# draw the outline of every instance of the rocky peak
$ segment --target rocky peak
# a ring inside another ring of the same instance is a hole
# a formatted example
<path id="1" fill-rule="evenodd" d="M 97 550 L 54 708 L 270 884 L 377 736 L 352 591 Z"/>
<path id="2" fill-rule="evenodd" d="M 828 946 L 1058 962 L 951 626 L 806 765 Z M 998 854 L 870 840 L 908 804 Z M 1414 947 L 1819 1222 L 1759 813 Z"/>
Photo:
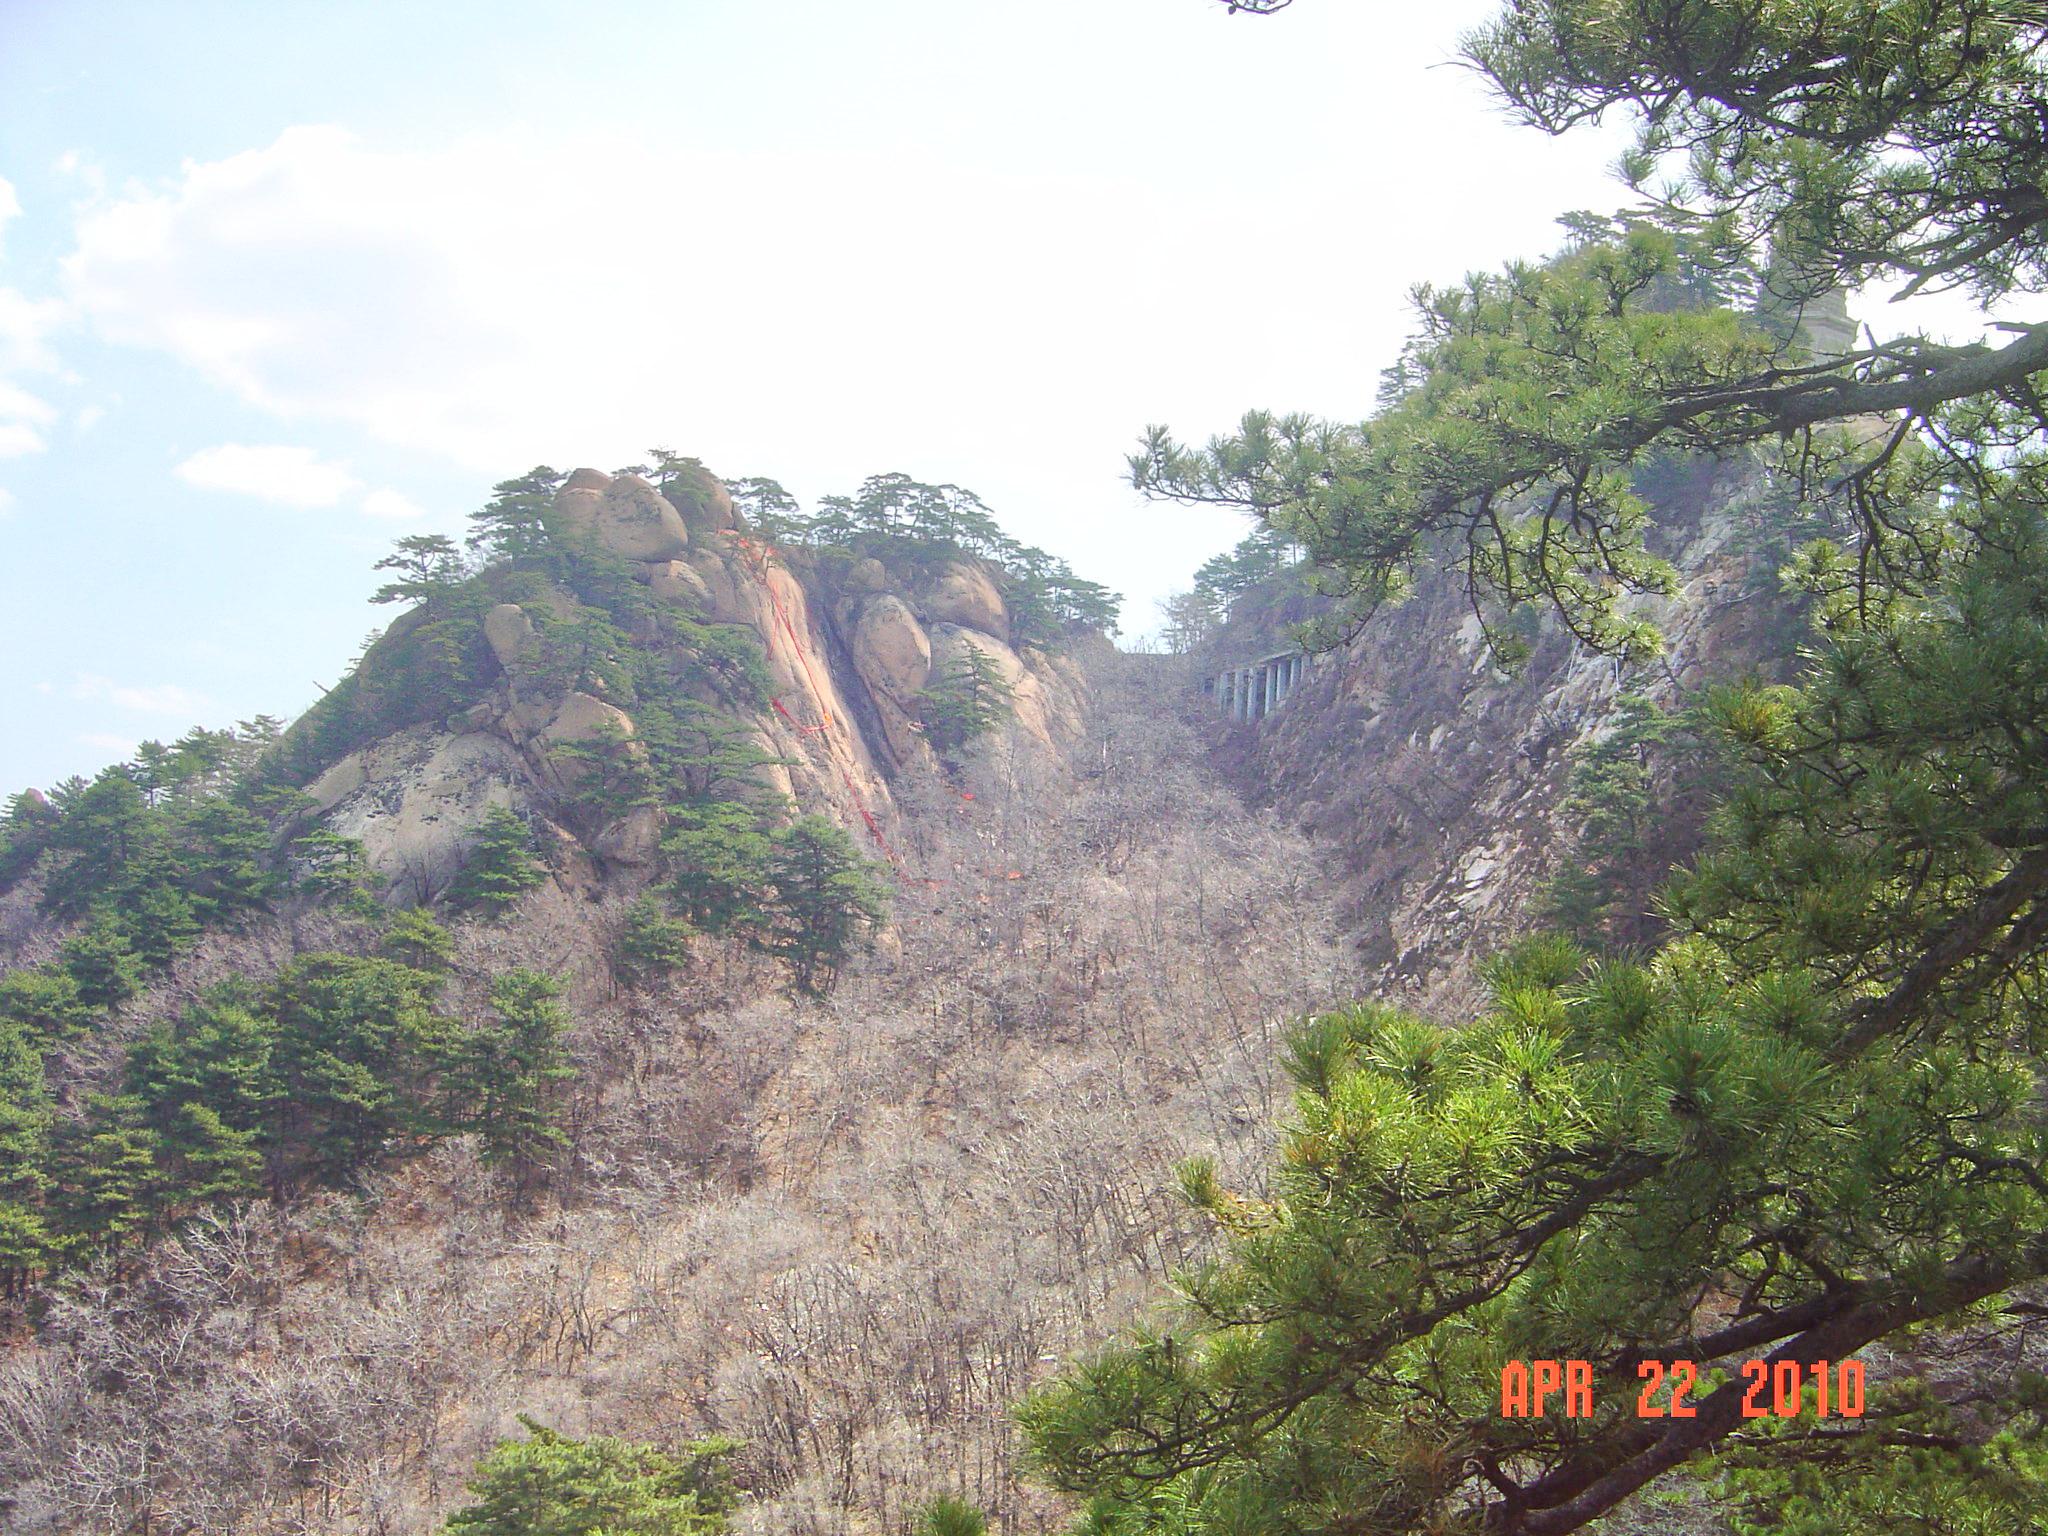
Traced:
<path id="1" fill-rule="evenodd" d="M 678 650 L 663 659 L 681 694 L 722 709 L 768 762 L 758 773 L 762 787 L 800 811 L 824 813 L 871 845 L 887 848 L 901 781 L 941 772 L 921 729 L 922 694 L 937 669 L 972 650 L 989 659 L 1012 691 L 1017 740 L 1026 751 L 1056 760 L 1081 728 L 1085 698 L 1078 670 L 1043 649 L 1018 645 L 999 583 L 981 562 L 961 557 L 897 570 L 872 557 L 841 568 L 803 551 L 782 552 L 739 524 L 727 489 L 699 466 L 687 465 L 666 484 L 682 507 L 640 475 L 577 468 L 555 494 L 557 528 L 626 563 L 657 604 L 691 623 L 734 626 L 758 647 L 768 680 L 767 702 L 736 698 L 699 661 Z M 479 621 L 491 678 L 482 698 L 440 726 L 416 726 L 353 751 L 315 778 L 308 790 L 328 828 L 358 839 L 394 894 L 419 900 L 444 886 L 458 869 L 481 818 L 492 806 L 508 806 L 554 828 L 561 845 L 577 850 L 570 874 L 587 883 L 654 860 L 661 831 L 660 812 L 646 806 L 596 823 L 575 814 L 573 773 L 593 749 L 641 752 L 631 706 L 606 698 L 594 678 L 568 688 L 546 666 L 549 632 L 575 617 L 579 606 L 567 593 L 495 603 Z"/>

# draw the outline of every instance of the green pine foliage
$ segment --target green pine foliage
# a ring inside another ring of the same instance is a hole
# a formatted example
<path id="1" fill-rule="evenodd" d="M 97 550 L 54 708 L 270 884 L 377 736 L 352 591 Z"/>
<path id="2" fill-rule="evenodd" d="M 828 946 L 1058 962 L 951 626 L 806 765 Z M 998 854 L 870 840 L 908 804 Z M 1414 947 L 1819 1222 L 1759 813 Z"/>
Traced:
<path id="1" fill-rule="evenodd" d="M 267 1007 L 277 1023 L 268 1066 L 276 1087 L 269 1140 L 275 1182 L 342 1183 L 409 1139 L 429 1137 L 442 1127 L 436 1113 L 436 1078 L 458 1035 L 457 1023 L 437 1010 L 440 978 L 388 960 L 316 953 L 296 960 L 270 989 Z"/>
<path id="2" fill-rule="evenodd" d="M 1352 621 L 1405 588 L 1417 557 L 1449 558 L 1504 664 L 1527 653 L 1523 616 L 1541 607 L 1592 649 L 1641 660 L 1663 644 L 1640 594 L 1671 591 L 1640 469 L 1671 452 L 1752 456 L 1838 530 L 1782 564 L 1814 624 L 1796 683 L 1719 688 L 1698 713 L 1731 762 L 1706 854 L 1664 894 L 1672 934 L 1639 961 L 1590 960 L 1566 943 L 1522 947 L 1488 969 L 1489 1006 L 1457 1028 L 1371 1002 L 1308 1023 L 1287 1052 L 1298 1094 L 1268 1181 L 1236 1192 L 1205 1162 L 1184 1169 L 1183 1190 L 1216 1226 L 1219 1257 L 1183 1278 L 1178 1313 L 1073 1366 L 1020 1410 L 1033 1454 L 1051 1482 L 1088 1500 L 1081 1528 L 1100 1533 L 1572 1531 L 1613 1516 L 1682 1465 L 1702 1471 L 1737 1530 L 2038 1529 L 2043 1461 L 2038 1380 L 1987 1368 L 1962 1398 L 1893 1366 L 1860 1420 L 1745 1418 L 1740 1361 L 1839 1362 L 1916 1329 L 1921 1351 L 2048 1276 L 2048 1135 L 2039 1110 L 2048 1022 L 2048 414 L 2040 400 L 2048 331 L 2035 323 L 1960 349 L 1921 337 L 1817 359 L 1791 317 L 1834 284 L 1959 285 L 1987 304 L 2048 286 L 2047 143 L 2040 131 L 2048 25 L 2034 12 L 1981 0 L 1951 6 L 1530 0 L 1469 38 L 1468 55 L 1520 117 L 1553 132 L 1611 113 L 1638 124 L 1624 171 L 1656 197 L 1619 220 L 1577 218 L 1558 258 L 1419 292 L 1420 329 L 1366 423 L 1249 414 L 1237 435 L 1191 450 L 1156 430 L 1133 473 L 1153 493 L 1253 507 L 1343 584 Z M 1500 1370 L 1514 1359 L 1589 1360 L 1596 1376 L 1591 1417 L 1504 1418 Z M 1623 840 L 1650 794 L 1620 749 L 1577 786 Z M 1699 1361 L 1690 1418 L 1640 1414 L 1638 1363 Z"/>
<path id="3" fill-rule="evenodd" d="M 374 891 L 376 883 L 362 842 L 321 828 L 298 836 L 290 844 L 295 887 L 317 901 L 332 901 L 368 915 L 376 910 Z"/>
<path id="4" fill-rule="evenodd" d="M 926 737 L 940 753 L 953 758 L 979 737 L 1011 718 L 1014 691 L 991 656 L 980 648 L 968 643 L 937 671 L 919 697 Z"/>
<path id="5" fill-rule="evenodd" d="M 915 1529 L 917 1536 L 987 1536 L 987 1518 L 981 1511 L 963 1500 L 952 1496 L 941 1496 L 928 1501 L 917 1514 Z"/>
<path id="6" fill-rule="evenodd" d="M 1683 760 L 1674 749 L 1688 733 L 1686 723 L 1642 696 L 1625 695 L 1617 699 L 1614 717 L 1599 737 L 1575 750 L 1560 811 L 1569 841 L 1538 899 L 1536 915 L 1587 944 L 1614 952 L 1639 947 L 1661 935 L 1662 925 L 1646 898 L 1671 872 L 1687 831 L 1680 806 L 1697 795 L 1698 763 Z"/>
<path id="7" fill-rule="evenodd" d="M 766 944 L 770 951 L 788 962 L 798 989 L 814 996 L 828 991 L 845 961 L 868 940 L 887 915 L 887 895 L 878 864 L 859 855 L 847 833 L 820 816 L 806 815 L 773 835 L 766 873 L 772 889 Z"/>
<path id="8" fill-rule="evenodd" d="M 619 980 L 634 990 L 649 987 L 683 966 L 689 958 L 689 941 L 695 931 L 687 921 L 671 916 L 658 896 L 647 892 L 633 902 L 627 909 L 611 954 L 612 969 Z"/>
<path id="9" fill-rule="evenodd" d="M 851 495 L 825 497 L 809 515 L 776 481 L 747 478 L 731 483 L 736 506 L 751 525 L 775 542 L 857 556 L 872 556 L 896 565 L 927 565 L 960 558 L 978 559 L 995 571 L 1019 638 L 1052 642 L 1074 628 L 1114 633 L 1120 598 L 1106 588 L 1076 576 L 1066 562 L 1009 538 L 975 494 L 953 485 L 920 483 L 898 472 L 871 476 Z"/>
<path id="10" fill-rule="evenodd" d="M 574 1440 L 523 1416 L 526 1439 L 503 1441 L 480 1462 L 468 1486 L 473 1501 L 452 1515 L 444 1528 L 448 1536 L 718 1536 L 737 1502 L 728 1465 L 737 1443 L 723 1437 L 694 1441 L 676 1453 L 603 1435 Z"/>
<path id="11" fill-rule="evenodd" d="M 375 569 L 393 571 L 393 577 L 377 590 L 370 601 L 379 604 L 395 602 L 424 603 L 451 591 L 462 582 L 465 573 L 461 551 L 444 535 L 408 535 L 397 540 L 392 553 L 375 563 Z"/>
<path id="12" fill-rule="evenodd" d="M 455 949 L 453 937 L 445 927 L 422 908 L 401 908 L 391 913 L 384 922 L 376 942 L 375 951 L 378 955 L 423 972 L 437 973 L 446 971 L 453 962 Z"/>
<path id="13" fill-rule="evenodd" d="M 95 1017 L 95 1010 L 83 1000 L 77 978 L 62 964 L 20 968 L 0 975 L 0 1024 L 16 1030 L 40 1050 L 85 1031 Z"/>
<path id="14" fill-rule="evenodd" d="M 534 855 L 532 830 L 516 812 L 494 805 L 486 813 L 464 867 L 447 892 L 448 903 L 459 910 L 479 909 L 491 916 L 501 915 L 531 889 L 547 881 L 547 870 Z"/>
<path id="15" fill-rule="evenodd" d="M 557 1124 L 562 1084 L 575 1075 L 561 1042 L 571 1020 L 560 1000 L 563 988 L 552 976 L 517 968 L 494 979 L 489 993 L 496 1021 L 471 1030 L 452 1043 L 447 1085 L 451 1107 L 446 1122 L 478 1135 L 486 1164 L 507 1166 L 519 1188 L 524 1189 L 545 1160 L 567 1142 Z"/>
<path id="16" fill-rule="evenodd" d="M 85 928 L 65 941 L 61 949 L 61 970 L 74 982 L 78 1004 L 94 1013 L 104 1013 L 118 1008 L 140 991 L 146 977 L 143 961 L 130 946 L 117 919 L 102 908 Z"/>
<path id="17" fill-rule="evenodd" d="M 759 809 L 732 801 L 674 808 L 670 815 L 675 828 L 663 841 L 668 896 L 690 924 L 702 932 L 740 937 L 787 961 L 798 989 L 814 996 L 829 991 L 845 961 L 863 945 L 887 915 L 887 893 L 877 864 L 861 856 L 846 833 L 821 817 L 808 815 L 772 832 Z"/>
<path id="18" fill-rule="evenodd" d="M 1234 548 L 1205 562 L 1196 569 L 1193 592 L 1217 613 L 1227 613 L 1232 603 L 1257 586 L 1282 573 L 1296 569 L 1304 556 L 1301 547 L 1281 530 L 1262 526 L 1243 538 Z"/>
<path id="19" fill-rule="evenodd" d="M 493 487 L 493 499 L 471 516 L 472 531 L 466 542 L 470 551 L 485 561 L 519 561 L 545 554 L 551 545 L 554 499 L 566 476 L 544 464 Z"/>
<path id="20" fill-rule="evenodd" d="M 29 1036 L 17 1025 L 0 1019 L 0 1294 L 18 1299 L 52 1247 L 52 1239 L 45 1220 L 45 1200 L 50 1184 L 50 1152 L 53 1110 L 44 1079 L 43 1055 Z"/>
<path id="21" fill-rule="evenodd" d="M 669 805 L 744 800 L 760 795 L 759 769 L 787 761 L 762 748 L 757 728 L 740 723 L 731 713 L 686 696 L 672 702 L 648 704 L 635 712 L 636 736 L 646 753 L 658 800 Z"/>
<path id="22" fill-rule="evenodd" d="M 765 923 L 772 844 L 756 808 L 736 802 L 713 802 L 673 809 L 670 830 L 661 844 L 669 875 L 667 890 L 677 909 L 697 928 L 713 934 L 757 932 Z"/>
<path id="23" fill-rule="evenodd" d="M 549 754 L 569 785 L 570 803 L 598 822 L 610 822 L 637 808 L 654 805 L 658 799 L 654 769 L 644 745 L 635 737 L 630 737 L 614 721 L 606 719 L 592 736 L 558 743 Z"/>
<path id="24" fill-rule="evenodd" d="M 56 1121 L 52 1138 L 49 1225 L 57 1251 L 82 1259 L 117 1254 L 143 1235 L 160 1201 L 158 1170 L 151 1138 L 141 1119 L 142 1105 L 130 1096 L 91 1095 L 83 1117 Z"/>
<path id="25" fill-rule="evenodd" d="M 1968 1536 L 2029 1536 L 2040 1529 L 2040 1511 L 2048 1502 L 2048 1386 L 2038 1374 L 2021 1369 L 1973 1404 L 1960 1408 L 1941 1402 L 1919 1382 L 1908 1383 L 1874 1404 L 1860 1432 L 1847 1435 L 1816 1416 L 1817 1394 L 1810 1389 L 1800 1417 L 1762 1425 L 1759 1447 L 1723 1456 L 1715 1480 L 1736 1536 L 1821 1536 L 1848 1531 L 1911 1531 Z"/>
<path id="26" fill-rule="evenodd" d="M 563 1041 L 569 1022 L 557 981 L 539 973 L 515 969 L 491 982 L 491 1021 L 468 1030 L 441 1009 L 448 934 L 422 914 L 399 914 L 382 937 L 392 950 L 433 967 L 425 970 L 393 958 L 322 954 L 302 955 L 265 987 L 234 976 L 210 988 L 173 1019 L 154 1024 L 128 1045 L 115 1092 L 87 1096 L 78 1115 L 56 1116 L 37 1039 L 13 1019 L 0 1019 L 0 1289 L 17 1296 L 44 1270 L 106 1256 L 123 1261 L 141 1243 L 215 1203 L 348 1184 L 361 1173 L 451 1135 L 476 1133 L 486 1162 L 508 1166 L 522 1190 L 561 1145 L 566 1082 L 573 1076 Z"/>

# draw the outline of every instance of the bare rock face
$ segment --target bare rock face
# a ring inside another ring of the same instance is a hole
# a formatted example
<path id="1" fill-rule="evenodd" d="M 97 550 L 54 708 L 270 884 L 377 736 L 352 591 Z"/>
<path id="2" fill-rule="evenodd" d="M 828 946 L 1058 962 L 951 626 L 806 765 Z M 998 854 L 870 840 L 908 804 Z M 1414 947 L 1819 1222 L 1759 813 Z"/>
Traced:
<path id="1" fill-rule="evenodd" d="M 870 597 L 861 605 L 853 629 L 851 648 L 856 668 L 870 689 L 908 708 L 929 679 L 932 659 L 930 640 L 906 604 L 898 597 L 885 593 Z"/>
<path id="2" fill-rule="evenodd" d="M 867 557 L 854 564 L 846 579 L 845 588 L 850 593 L 861 594 L 882 592 L 888 587 L 888 574 L 881 561 L 873 557 Z"/>
<path id="3" fill-rule="evenodd" d="M 613 552 L 629 560 L 656 561 L 681 559 L 688 551 L 689 533 L 679 513 L 643 478 L 634 474 L 616 477 L 602 494 L 597 510 L 597 530 L 600 543 Z"/>
<path id="4" fill-rule="evenodd" d="M 492 806 L 516 809 L 529 802 L 536 785 L 518 751 L 499 736 L 478 732 L 449 735 L 425 726 L 391 736 L 336 763 L 308 789 L 324 813 L 327 830 L 361 840 L 368 863 L 384 877 L 393 896 L 422 902 L 440 893 L 462 868 L 476 826 Z"/>
<path id="5" fill-rule="evenodd" d="M 556 495 L 555 514 L 571 534 L 591 537 L 604 549 L 631 561 L 654 562 L 677 560 L 688 554 L 689 534 L 681 516 L 645 479 L 635 474 L 609 478 L 595 469 L 578 469 Z"/>
<path id="6" fill-rule="evenodd" d="M 900 765 L 923 758 L 927 750 L 917 723 L 918 696 L 930 677 L 932 656 L 929 638 L 906 604 L 893 594 L 880 593 L 861 600 L 851 628 L 850 650 L 857 675 L 867 688 L 891 753 Z"/>
<path id="7" fill-rule="evenodd" d="M 636 735 L 633 721 L 626 712 L 586 693 L 572 692 L 562 698 L 546 724 L 539 729 L 538 738 L 544 747 L 575 742 L 585 742 L 614 737 L 630 740 Z"/>
<path id="8" fill-rule="evenodd" d="M 989 575 L 978 566 L 955 562 L 944 567 L 928 589 L 919 595 L 918 611 L 927 624 L 951 624 L 980 631 L 1007 641 L 1010 631 L 1005 604 Z"/>
<path id="9" fill-rule="evenodd" d="M 486 640 L 501 667 L 508 672 L 533 659 L 538 649 L 538 635 L 533 621 L 518 604 L 505 603 L 494 606 L 485 616 L 483 627 Z"/>
<path id="10" fill-rule="evenodd" d="M 1011 692 L 1011 709 L 1017 725 L 1046 752 L 1058 753 L 1061 741 L 1079 728 L 1079 702 L 1067 696 L 1074 692 L 1057 668 L 1047 668 L 1044 677 L 1004 641 L 978 629 L 950 623 L 935 623 L 929 628 L 933 671 L 942 672 L 972 650 L 989 659 Z"/>
<path id="11" fill-rule="evenodd" d="M 598 523 L 597 515 L 604 491 L 612 481 L 610 476 L 591 468 L 580 468 L 573 473 L 557 493 L 553 508 L 565 532 L 576 537 L 596 537 Z"/>
<path id="12" fill-rule="evenodd" d="M 658 854 L 662 825 L 661 812 L 654 806 L 639 806 L 603 828 L 592 841 L 592 849 L 607 862 L 635 866 L 653 865 Z"/>
<path id="13" fill-rule="evenodd" d="M 709 588 L 703 576 L 688 562 L 681 560 L 650 563 L 644 567 L 652 593 L 657 599 L 666 602 L 708 606 L 710 601 Z"/>

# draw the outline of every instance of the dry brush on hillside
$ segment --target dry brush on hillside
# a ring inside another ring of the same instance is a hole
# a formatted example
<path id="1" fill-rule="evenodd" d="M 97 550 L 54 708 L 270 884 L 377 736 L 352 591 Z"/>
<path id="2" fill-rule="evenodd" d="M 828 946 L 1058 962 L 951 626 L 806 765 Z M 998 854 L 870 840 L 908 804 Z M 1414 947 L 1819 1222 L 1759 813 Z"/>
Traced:
<path id="1" fill-rule="evenodd" d="M 1238 803 L 1206 770 L 1183 679 L 1161 658 L 1103 658 L 1087 737 L 1062 767 L 994 742 L 959 780 L 907 791 L 893 934 L 883 951 L 821 1004 L 782 997 L 762 961 L 702 940 L 693 966 L 644 993 L 616 987 L 591 959 L 622 905 L 537 897 L 514 925 L 465 929 L 465 968 L 573 960 L 580 1076 L 565 1162 L 548 1189 L 516 1216 L 468 1144 L 452 1142 L 355 1193 L 220 1212 L 158 1247 L 134 1276 L 66 1282 L 39 1335 L 0 1363 L 0 1475 L 8 1529 L 423 1532 L 455 1501 L 472 1460 L 526 1413 L 571 1433 L 603 1431 L 666 1443 L 713 1430 L 743 1437 L 754 1530 L 902 1530 L 912 1505 L 943 1489 L 988 1506 L 1005 1532 L 1046 1527 L 1053 1512 L 1020 1482 L 1008 1405 L 1058 1359 L 1125 1324 L 1201 1239 L 1167 1188 L 1173 1160 L 1203 1150 L 1253 1179 L 1280 1103 L 1273 1047 L 1285 1021 L 1350 991 L 1350 969 L 1302 839 Z"/>

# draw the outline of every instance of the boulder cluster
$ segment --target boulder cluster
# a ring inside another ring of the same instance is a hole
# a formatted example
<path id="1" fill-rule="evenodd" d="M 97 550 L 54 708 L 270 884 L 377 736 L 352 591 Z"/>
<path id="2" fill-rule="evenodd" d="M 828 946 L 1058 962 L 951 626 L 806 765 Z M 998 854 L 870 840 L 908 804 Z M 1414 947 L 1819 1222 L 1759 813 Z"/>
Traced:
<path id="1" fill-rule="evenodd" d="M 858 561 L 829 596 L 740 526 L 729 491 L 709 474 L 692 469 L 660 489 L 640 476 L 582 468 L 566 479 L 554 502 L 559 526 L 632 564 L 657 600 L 680 604 L 708 621 L 747 626 L 761 641 L 773 688 L 772 706 L 748 722 L 760 751 L 777 760 L 762 771 L 766 788 L 848 825 L 873 828 L 892 815 L 891 776 L 936 768 L 921 728 L 922 694 L 934 678 L 972 650 L 988 658 L 1009 688 L 1022 741 L 1053 754 L 1079 729 L 1083 689 L 1072 663 L 1017 642 L 1001 590 L 985 566 L 963 558 L 901 576 L 873 558 Z M 425 870 L 424 881 L 446 880 L 459 863 L 475 825 L 492 804 L 532 809 L 568 794 L 573 762 L 561 747 L 610 739 L 638 751 L 632 717 L 596 693 L 551 688 L 538 675 L 540 627 L 521 605 L 502 602 L 485 615 L 482 632 L 502 677 L 490 696 L 445 729 L 417 728 L 351 754 L 309 787 L 331 828 L 362 839 L 373 865 L 388 873 Z M 578 839 L 604 864 L 646 865 L 658 852 L 660 813 L 642 807 Z"/>

